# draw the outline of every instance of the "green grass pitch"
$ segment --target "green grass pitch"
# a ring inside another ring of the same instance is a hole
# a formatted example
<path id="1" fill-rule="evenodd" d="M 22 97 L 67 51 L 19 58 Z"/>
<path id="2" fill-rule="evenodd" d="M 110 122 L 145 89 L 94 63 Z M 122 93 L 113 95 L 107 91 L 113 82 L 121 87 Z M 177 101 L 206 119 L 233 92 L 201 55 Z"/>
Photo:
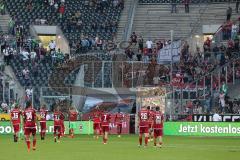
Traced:
<path id="1" fill-rule="evenodd" d="M 52 135 L 48 135 L 45 141 L 40 141 L 38 135 L 37 147 L 36 151 L 27 152 L 26 145 L 23 139 L 17 143 L 13 143 L 12 136 L 6 135 L 0 135 L 0 160 L 222 160 L 233 159 L 231 160 L 239 159 L 240 153 L 240 138 L 227 138 L 221 137 L 217 138 L 201 137 L 183 137 L 165 136 L 163 148 L 154 148 L 152 142 L 150 142 L 148 148 L 138 148 L 138 139 L 137 135 L 126 135 L 119 138 L 112 134 L 107 145 L 103 145 L 101 139 L 95 141 L 92 136 L 82 135 L 77 136 L 73 139 L 63 137 L 60 143 L 54 143 Z"/>

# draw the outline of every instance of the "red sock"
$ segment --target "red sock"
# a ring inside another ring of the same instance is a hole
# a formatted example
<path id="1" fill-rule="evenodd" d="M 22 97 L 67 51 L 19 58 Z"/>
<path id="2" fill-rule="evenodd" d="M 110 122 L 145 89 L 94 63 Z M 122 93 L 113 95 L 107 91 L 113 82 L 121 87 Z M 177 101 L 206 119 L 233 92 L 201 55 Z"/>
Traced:
<path id="1" fill-rule="evenodd" d="M 60 139 L 61 133 L 58 134 L 58 139 Z"/>
<path id="2" fill-rule="evenodd" d="M 139 144 L 142 145 L 142 137 L 139 137 Z"/>
<path id="3" fill-rule="evenodd" d="M 42 139 L 43 137 L 43 132 L 41 130 L 40 135 Z"/>
<path id="4" fill-rule="evenodd" d="M 44 132 L 43 132 L 43 136 L 44 138 L 46 133 Z"/>
<path id="5" fill-rule="evenodd" d="M 145 137 L 145 145 L 149 144 L 148 143 L 148 137 Z"/>
<path id="6" fill-rule="evenodd" d="M 35 149 L 36 145 L 36 139 L 34 139 L 33 142 L 33 146 Z"/>
<path id="7" fill-rule="evenodd" d="M 26 141 L 27 145 L 27 147 L 30 151 L 30 141 Z"/>

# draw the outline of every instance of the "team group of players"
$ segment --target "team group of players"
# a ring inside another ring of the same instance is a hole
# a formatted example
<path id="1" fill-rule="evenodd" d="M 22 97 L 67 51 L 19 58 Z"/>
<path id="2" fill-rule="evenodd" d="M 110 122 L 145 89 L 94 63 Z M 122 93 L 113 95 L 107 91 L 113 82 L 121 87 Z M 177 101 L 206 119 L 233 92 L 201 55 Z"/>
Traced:
<path id="1" fill-rule="evenodd" d="M 30 135 L 33 135 L 32 149 L 36 151 L 36 135 L 38 122 L 38 118 L 35 110 L 32 106 L 30 102 L 28 102 L 24 111 L 21 110 L 17 104 L 11 112 L 11 122 L 13 127 L 14 135 L 14 142 L 18 141 L 19 134 L 21 127 L 21 116 L 23 120 L 23 128 L 28 151 L 28 153 L 31 149 Z M 139 146 L 142 146 L 142 137 L 144 133 L 145 139 L 145 146 L 147 146 L 149 139 L 149 134 L 150 136 L 154 135 L 154 146 L 158 146 L 161 147 L 162 143 L 163 115 L 160 111 L 160 107 L 156 107 L 156 111 L 150 110 L 150 107 L 142 107 L 138 115 L 139 119 Z M 103 111 L 97 111 L 92 115 L 94 134 L 94 138 L 98 139 L 101 134 L 103 138 L 103 144 L 106 144 L 108 140 L 108 136 L 110 129 L 110 123 L 112 115 L 107 112 Z M 54 111 L 53 117 L 54 123 L 54 142 L 60 142 L 60 138 L 64 135 L 65 130 L 64 123 L 65 116 L 60 110 L 57 106 Z M 45 139 L 46 131 L 47 128 L 46 119 L 48 111 L 45 105 L 40 110 L 40 121 L 39 119 L 41 141 Z M 78 113 L 75 108 L 71 108 L 68 115 L 69 121 L 69 137 L 72 138 L 74 137 L 74 128 L 77 128 L 76 124 Z M 114 115 L 114 123 L 116 124 L 118 137 L 121 137 L 122 131 L 122 127 L 125 120 L 125 115 L 120 112 L 120 109 L 117 114 Z M 157 145 L 157 139 L 160 140 Z"/>
<path id="2" fill-rule="evenodd" d="M 163 126 L 164 118 L 162 112 L 160 111 L 160 107 L 155 107 L 155 110 L 149 106 L 145 107 L 146 106 L 142 107 L 138 114 L 139 126 L 138 124 L 139 130 L 139 147 L 142 146 L 142 138 L 144 134 L 145 140 L 145 148 L 148 144 L 148 141 L 150 141 L 154 140 L 154 146 L 159 147 L 161 148 L 162 146 Z"/>
<path id="3" fill-rule="evenodd" d="M 28 151 L 30 151 L 31 147 L 30 137 L 32 134 L 33 138 L 33 143 L 32 149 L 36 151 L 36 135 L 38 122 L 37 117 L 36 111 L 32 106 L 30 102 L 28 102 L 24 111 L 21 110 L 17 104 L 12 110 L 10 114 L 11 118 L 11 122 L 13 127 L 14 135 L 14 142 L 17 142 L 19 138 L 19 133 L 21 129 L 21 117 L 23 120 L 23 128 Z M 65 130 L 64 123 L 65 116 L 64 115 L 59 109 L 59 107 L 56 107 L 56 108 L 53 115 L 54 125 L 54 141 L 56 142 L 60 142 L 60 138 L 64 135 Z M 41 141 L 45 139 L 46 131 L 47 128 L 46 119 L 48 111 L 44 105 L 40 110 L 40 116 L 39 120 Z M 73 132 L 75 121 L 77 121 L 78 112 L 73 108 L 72 107 L 69 111 L 69 129 L 70 137 L 72 138 L 74 137 Z"/>

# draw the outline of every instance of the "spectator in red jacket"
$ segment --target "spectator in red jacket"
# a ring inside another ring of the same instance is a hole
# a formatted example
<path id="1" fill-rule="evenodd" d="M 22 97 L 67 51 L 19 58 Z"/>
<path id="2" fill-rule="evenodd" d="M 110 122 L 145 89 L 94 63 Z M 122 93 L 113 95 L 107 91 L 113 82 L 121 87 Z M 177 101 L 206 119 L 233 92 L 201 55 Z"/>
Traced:
<path id="1" fill-rule="evenodd" d="M 65 12 L 65 8 L 64 4 L 61 4 L 59 8 L 59 12 L 60 18 L 62 18 Z"/>

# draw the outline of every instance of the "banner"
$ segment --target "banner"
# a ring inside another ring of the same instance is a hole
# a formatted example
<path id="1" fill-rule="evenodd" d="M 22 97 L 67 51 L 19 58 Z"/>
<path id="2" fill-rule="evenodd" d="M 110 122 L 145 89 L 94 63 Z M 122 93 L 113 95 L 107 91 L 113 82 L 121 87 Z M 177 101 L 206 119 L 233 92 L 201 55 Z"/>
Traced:
<path id="1" fill-rule="evenodd" d="M 165 122 L 164 127 L 164 135 L 184 136 L 240 136 L 240 123 L 236 123 L 218 122 Z"/>
<path id="2" fill-rule="evenodd" d="M 77 134 L 93 134 L 93 122 L 91 121 L 76 121 L 76 128 L 74 128 L 74 133 Z M 13 133 L 13 132 L 12 126 L 9 121 L 0 121 L 0 134 L 9 134 Z M 127 115 L 125 115 L 124 121 L 122 125 L 122 134 L 129 134 L 129 131 L 130 117 L 127 113 Z M 110 134 L 117 134 L 117 127 L 115 123 L 114 122 L 114 118 L 116 117 L 112 116 L 110 122 Z M 47 121 L 47 129 L 46 134 L 53 134 L 53 121 Z M 69 122 L 67 121 L 64 122 L 65 129 L 65 133 L 68 134 L 69 132 Z M 39 134 L 40 128 L 37 129 L 37 130 Z"/>
<path id="3" fill-rule="evenodd" d="M 180 61 L 181 45 L 181 41 L 175 41 L 177 42 L 172 42 L 173 44 L 172 43 L 173 47 L 172 52 L 171 54 L 171 44 L 167 45 L 159 51 L 157 57 L 157 61 L 159 64 L 163 64 L 171 62 L 172 58 L 174 63 L 175 62 Z"/>
<path id="4" fill-rule="evenodd" d="M 76 128 L 74 130 L 75 134 L 93 134 L 93 125 L 92 121 L 77 121 L 76 124 Z M 9 121 L 1 121 L 0 124 L 0 134 L 9 134 L 13 133 L 12 125 L 11 125 Z M 46 133 L 49 134 L 53 134 L 53 121 L 47 121 L 47 129 Z M 65 133 L 68 134 L 69 130 L 69 122 L 67 121 L 64 122 L 65 129 Z M 40 129 L 38 128 L 38 130 L 37 128 L 38 134 Z"/>
<path id="5" fill-rule="evenodd" d="M 192 116 L 193 121 L 196 122 L 212 122 L 213 118 L 213 115 L 208 115 L 196 114 Z M 240 115 L 220 115 L 221 117 L 221 121 L 224 122 L 240 122 Z"/>

